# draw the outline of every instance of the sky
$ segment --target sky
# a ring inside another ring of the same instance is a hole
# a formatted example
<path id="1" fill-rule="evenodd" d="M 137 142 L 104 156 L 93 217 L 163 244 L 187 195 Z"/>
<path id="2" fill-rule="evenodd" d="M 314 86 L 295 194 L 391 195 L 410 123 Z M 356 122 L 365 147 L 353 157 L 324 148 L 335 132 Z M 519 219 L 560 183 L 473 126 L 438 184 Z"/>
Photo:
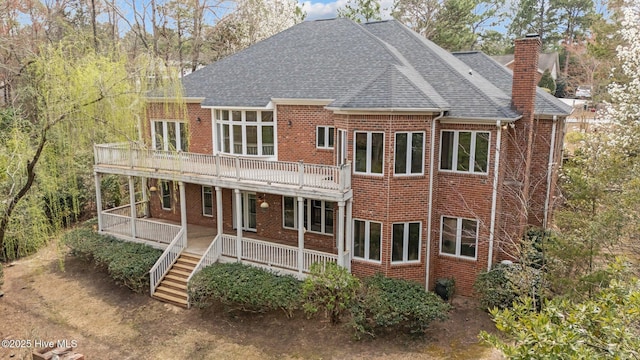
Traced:
<path id="1" fill-rule="evenodd" d="M 299 2 L 302 9 L 307 15 L 306 20 L 311 20 L 332 18 L 336 17 L 336 13 L 337 9 L 342 7 L 346 4 L 348 0 L 317 0 L 313 1 L 301 1 Z M 390 10 L 393 4 L 393 0 L 381 0 L 381 7 L 384 19 L 389 17 Z"/>

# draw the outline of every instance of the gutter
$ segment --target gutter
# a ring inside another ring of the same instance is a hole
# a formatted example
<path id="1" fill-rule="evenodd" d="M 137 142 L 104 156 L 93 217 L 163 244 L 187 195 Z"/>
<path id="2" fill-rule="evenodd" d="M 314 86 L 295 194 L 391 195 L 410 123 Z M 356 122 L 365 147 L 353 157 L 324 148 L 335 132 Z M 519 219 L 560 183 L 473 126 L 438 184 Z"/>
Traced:
<path id="1" fill-rule="evenodd" d="M 493 187 L 492 196 L 491 215 L 491 219 L 489 241 L 488 257 L 487 264 L 487 271 L 491 270 L 492 264 L 493 251 L 495 235 L 496 216 L 497 200 L 497 195 L 499 176 L 499 165 L 501 146 L 501 142 L 502 124 L 499 119 L 496 123 L 497 130 L 496 145 L 494 164 L 494 172 Z"/>
<path id="2" fill-rule="evenodd" d="M 557 116 L 553 115 L 553 122 L 551 138 L 550 150 L 549 154 L 547 180 L 547 188 L 545 201 L 544 212 L 543 227 L 546 231 L 548 223 L 548 216 L 550 203 L 551 189 L 551 179 L 554 162 L 555 141 L 557 128 L 558 120 Z"/>
<path id="3" fill-rule="evenodd" d="M 430 287 L 429 279 L 430 275 L 430 259 L 431 247 L 432 225 L 433 194 L 435 148 L 435 138 L 436 122 L 444 116 L 444 111 L 441 111 L 439 116 L 432 119 L 431 135 L 430 164 L 429 186 L 428 205 L 427 239 L 426 258 L 426 268 L 425 287 L 428 291 Z"/>

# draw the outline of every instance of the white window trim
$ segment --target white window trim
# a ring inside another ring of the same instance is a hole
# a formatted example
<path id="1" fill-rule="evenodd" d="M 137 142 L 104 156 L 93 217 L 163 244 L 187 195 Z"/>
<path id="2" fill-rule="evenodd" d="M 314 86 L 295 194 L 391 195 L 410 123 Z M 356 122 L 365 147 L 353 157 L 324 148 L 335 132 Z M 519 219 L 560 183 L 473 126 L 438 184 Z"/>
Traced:
<path id="1" fill-rule="evenodd" d="M 161 208 L 164 210 L 172 210 L 171 191 L 171 185 L 168 181 L 164 180 L 160 180 L 160 184 L 161 202 Z M 164 199 L 166 195 L 170 196 L 169 197 L 169 201 L 170 205 L 168 208 L 164 206 Z M 164 186 L 165 182 L 167 184 L 168 194 L 164 193 Z"/>
<path id="2" fill-rule="evenodd" d="M 421 261 L 422 232 L 422 221 L 409 221 L 407 222 L 398 222 L 392 223 L 391 246 L 391 250 L 390 255 L 392 264 L 407 264 L 420 263 Z M 394 261 L 393 258 L 393 225 L 404 224 L 403 245 L 403 259 Z M 409 236 L 409 224 L 415 224 L 415 223 L 419 224 L 419 230 L 418 253 L 418 259 L 414 260 L 408 260 Z"/>
<path id="3" fill-rule="evenodd" d="M 282 226 L 284 229 L 297 230 L 298 228 L 298 202 L 296 197 L 284 196 L 282 198 Z M 310 222 L 311 222 L 312 201 L 316 200 L 322 202 L 321 209 L 321 228 L 326 230 L 326 205 L 327 201 L 323 200 L 309 199 L 304 199 L 303 203 L 305 207 L 306 217 L 308 223 L 304 225 L 305 231 L 316 234 L 332 237 L 334 236 L 334 233 L 320 232 L 311 230 Z M 293 198 L 294 223 L 294 227 L 286 226 L 285 221 L 285 197 Z M 335 229 L 336 224 L 334 220 L 333 231 L 337 230 Z M 334 218 L 335 216 L 335 208 L 334 211 Z"/>
<path id="4" fill-rule="evenodd" d="M 334 126 L 326 125 L 321 125 L 316 127 L 316 148 L 318 149 L 329 150 L 333 150 L 335 146 L 335 128 Z M 324 134 L 324 137 L 325 145 L 320 146 L 319 141 L 319 137 L 321 130 Z M 331 145 L 329 145 L 329 136 L 330 132 L 334 134 L 334 143 Z"/>
<path id="5" fill-rule="evenodd" d="M 385 159 L 385 132 L 377 131 L 354 131 L 353 144 L 353 163 L 352 165 L 354 174 L 364 175 L 371 176 L 377 176 L 384 177 Z M 382 145 L 383 149 L 382 156 L 382 166 L 381 173 L 371 173 L 372 157 L 372 134 L 383 134 Z M 357 171 L 355 163 L 357 159 L 356 158 L 356 134 L 361 133 L 367 134 L 367 151 L 366 157 L 367 161 L 366 166 L 366 172 Z"/>
<path id="6" fill-rule="evenodd" d="M 479 229 L 480 223 L 478 219 L 442 215 L 440 223 L 440 231 L 439 254 L 445 256 L 463 259 L 472 260 L 477 260 L 478 254 L 478 245 Z M 463 255 L 460 255 L 461 242 L 462 226 L 462 220 L 470 220 L 476 222 L 475 252 L 475 256 L 471 257 Z M 456 231 L 456 249 L 455 254 L 446 253 L 442 252 L 442 244 L 443 240 L 442 236 L 444 232 L 444 218 L 449 218 L 457 220 Z"/>
<path id="7" fill-rule="evenodd" d="M 277 159 L 277 113 L 276 109 L 254 108 L 217 108 L 212 108 L 212 116 L 214 120 L 214 125 L 212 130 L 214 146 L 214 154 L 218 153 L 228 155 L 259 158 L 273 159 Z M 247 134 L 246 132 L 247 126 L 257 126 L 257 143 L 258 155 L 247 154 Z M 265 127 L 273 127 L 273 155 L 263 155 L 262 130 Z M 234 130 L 234 125 L 240 126 L 242 133 L 242 153 L 235 153 L 233 148 Z M 229 125 L 229 152 L 224 151 L 224 134 L 222 130 L 224 125 Z M 262 112 L 272 112 L 274 119 L 270 122 L 262 122 Z M 257 112 L 257 117 L 256 121 L 246 121 L 246 111 L 253 111 Z M 232 121 L 232 111 L 241 111 L 241 121 Z M 222 111 L 229 111 L 229 119 L 225 120 L 218 118 Z"/>
<path id="8" fill-rule="evenodd" d="M 439 171 L 443 172 L 467 174 L 489 175 L 488 174 L 490 167 L 490 158 L 489 154 L 491 150 L 491 131 L 479 130 L 458 130 L 442 129 L 440 139 L 439 169 Z M 469 165 L 469 171 L 463 171 L 457 170 L 459 135 L 460 132 L 472 132 Z M 487 159 L 486 172 L 479 172 L 475 171 L 475 149 L 477 133 L 487 133 L 488 135 Z M 442 169 L 442 154 L 443 150 L 442 146 L 443 132 L 451 132 L 455 133 L 452 154 L 452 169 Z"/>
<path id="9" fill-rule="evenodd" d="M 213 187 L 211 186 L 203 186 L 205 185 L 201 186 L 202 190 L 201 189 L 202 195 L 202 215 L 206 217 L 213 217 L 214 200 L 213 193 Z M 207 188 L 211 189 L 211 205 L 212 203 L 211 210 L 211 214 L 206 214 L 205 211 L 205 200 L 204 202 L 205 196 L 205 188 Z"/>
<path id="10" fill-rule="evenodd" d="M 163 129 L 162 140 L 163 138 L 162 151 L 170 151 L 169 147 L 168 128 L 168 123 L 170 122 L 176 124 L 176 151 L 188 151 L 182 148 L 182 142 L 183 144 L 180 128 L 186 126 L 187 122 L 175 120 L 155 119 L 151 119 L 151 125 L 152 147 L 153 150 L 156 150 L 156 146 L 157 138 L 155 122 L 161 122 Z"/>
<path id="11" fill-rule="evenodd" d="M 364 241 L 365 249 L 364 257 L 360 257 L 356 256 L 354 251 L 355 245 L 355 238 L 353 239 L 351 248 L 350 250 L 353 255 L 353 258 L 360 261 L 378 264 L 382 264 L 382 249 L 384 233 L 384 224 L 381 222 L 370 220 L 358 219 L 354 218 L 353 223 L 352 232 L 355 227 L 355 222 L 360 221 L 365 223 L 365 243 Z M 380 260 L 374 260 L 370 259 L 370 223 L 380 223 Z"/>
<path id="12" fill-rule="evenodd" d="M 394 176 L 400 177 L 419 176 L 424 175 L 425 161 L 425 144 L 426 133 L 423 131 L 401 131 L 395 133 L 394 138 L 394 161 L 393 165 L 394 169 Z M 398 134 L 407 134 L 407 152 L 405 162 L 406 160 L 406 168 L 408 172 L 402 173 L 396 173 L 395 170 L 396 151 L 397 137 Z M 411 169 L 412 154 L 411 147 L 413 134 L 418 134 L 420 133 L 423 135 L 422 140 L 422 154 L 421 171 L 418 173 L 410 173 Z"/>

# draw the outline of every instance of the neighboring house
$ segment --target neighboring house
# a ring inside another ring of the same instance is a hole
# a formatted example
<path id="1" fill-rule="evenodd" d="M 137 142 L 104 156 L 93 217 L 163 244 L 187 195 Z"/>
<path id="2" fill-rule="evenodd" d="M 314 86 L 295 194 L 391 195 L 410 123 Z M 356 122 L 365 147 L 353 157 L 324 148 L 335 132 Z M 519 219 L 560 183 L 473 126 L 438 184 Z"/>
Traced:
<path id="1" fill-rule="evenodd" d="M 560 70 L 559 61 L 559 56 L 557 52 L 552 52 L 550 53 L 543 53 L 539 54 L 538 65 L 538 83 L 545 71 L 549 71 L 551 77 L 556 81 Z M 493 59 L 512 70 L 514 65 L 514 54 L 509 54 L 507 55 L 500 55 L 492 56 Z"/>
<path id="2" fill-rule="evenodd" d="M 513 246 L 528 225 L 545 226 L 551 217 L 557 170 L 562 150 L 562 127 L 570 108 L 535 86 L 539 38 L 527 38 L 516 41 L 515 74 L 480 52 L 449 53 L 395 20 L 359 24 L 346 19 L 304 22 L 183 78 L 188 119 L 172 115 L 176 99 L 158 97 L 150 99 L 145 144 L 96 144 L 96 185 L 104 174 L 128 175 L 130 187 L 143 193 L 137 205 L 132 191 L 130 205 L 114 209 L 102 209 L 100 186 L 97 191 L 100 231 L 167 249 L 152 272 L 152 292 L 154 296 L 186 305 L 183 284 L 196 270 L 215 261 L 240 261 L 304 277 L 312 262 L 335 262 L 361 277 L 381 272 L 386 276 L 411 280 L 432 289 L 439 278 L 455 277 L 458 294 L 472 295 L 475 276 L 501 260 L 511 258 Z M 192 258 L 177 257 L 184 251 L 198 254 Z"/>

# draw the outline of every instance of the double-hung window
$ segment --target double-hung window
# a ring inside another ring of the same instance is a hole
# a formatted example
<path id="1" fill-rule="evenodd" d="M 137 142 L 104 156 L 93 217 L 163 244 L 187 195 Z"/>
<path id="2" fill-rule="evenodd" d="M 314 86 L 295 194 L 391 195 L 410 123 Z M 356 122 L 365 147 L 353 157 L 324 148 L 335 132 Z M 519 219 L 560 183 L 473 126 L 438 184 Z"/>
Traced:
<path id="1" fill-rule="evenodd" d="M 478 224 L 477 220 L 453 217 L 442 216 L 441 230 L 440 253 L 459 257 L 476 259 L 477 255 L 478 231 Z"/>
<path id="2" fill-rule="evenodd" d="M 424 132 L 399 132 L 395 134 L 395 162 L 394 171 L 395 175 L 420 175 L 424 173 Z"/>
<path id="3" fill-rule="evenodd" d="M 304 228 L 313 232 L 329 235 L 333 235 L 334 229 L 334 211 L 335 203 L 321 200 L 304 199 L 303 205 L 304 207 Z M 283 197 L 283 227 L 287 228 L 298 229 L 298 203 L 296 198 L 292 197 Z"/>
<path id="4" fill-rule="evenodd" d="M 334 149 L 334 133 L 335 131 L 334 127 L 328 126 L 318 126 L 316 129 L 316 147 L 320 149 Z"/>
<path id="5" fill-rule="evenodd" d="M 384 133 L 380 132 L 362 132 L 356 131 L 354 137 L 355 137 L 354 146 L 354 153 L 355 163 L 354 172 L 364 174 L 383 174 L 384 154 Z"/>
<path id="6" fill-rule="evenodd" d="M 392 262 L 406 262 L 419 261 L 420 244 L 421 234 L 421 222 L 409 222 L 407 223 L 397 223 L 393 224 L 392 233 L 393 236 L 392 241 Z"/>
<path id="7" fill-rule="evenodd" d="M 165 120 L 152 120 L 152 145 L 155 150 L 172 151 L 188 151 L 188 137 L 187 124 L 182 122 Z"/>
<path id="8" fill-rule="evenodd" d="M 488 174 L 488 165 L 489 143 L 490 133 L 481 131 L 459 131 L 448 130 L 442 131 L 441 138 L 440 170 L 459 172 L 477 173 L 484 174 Z"/>
<path id="9" fill-rule="evenodd" d="M 353 239 L 353 257 L 361 259 L 380 262 L 381 257 L 381 245 L 382 223 L 366 220 L 354 220 Z"/>
<path id="10" fill-rule="evenodd" d="M 169 210 L 171 210 L 171 193 L 170 184 L 168 181 L 162 180 L 160 181 L 161 199 L 161 203 L 162 209 Z"/>
<path id="11" fill-rule="evenodd" d="M 205 216 L 213 216 L 213 194 L 212 187 L 210 186 L 202 186 L 202 205 L 203 203 L 202 214 Z"/>
<path id="12" fill-rule="evenodd" d="M 217 150 L 223 153 L 242 155 L 267 156 L 271 156 L 275 155 L 274 115 L 272 111 L 244 110 L 214 110 L 217 127 Z"/>

